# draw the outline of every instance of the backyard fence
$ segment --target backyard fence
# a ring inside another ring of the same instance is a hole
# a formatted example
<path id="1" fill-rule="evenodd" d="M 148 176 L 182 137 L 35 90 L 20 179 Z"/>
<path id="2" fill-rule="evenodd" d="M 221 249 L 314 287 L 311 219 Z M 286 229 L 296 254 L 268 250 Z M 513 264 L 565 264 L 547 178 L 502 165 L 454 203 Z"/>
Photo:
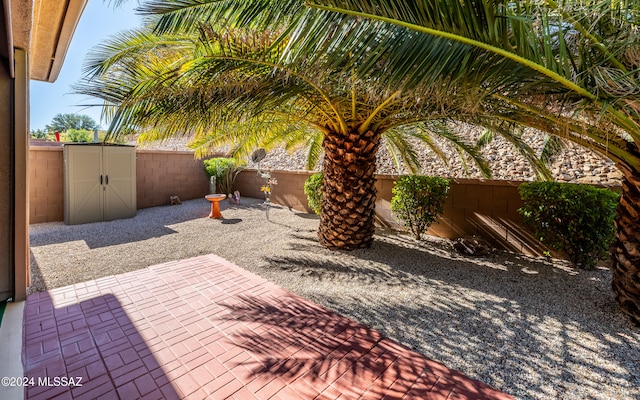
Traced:
<path id="1" fill-rule="evenodd" d="M 466 179 L 453 179 L 445 204 L 444 213 L 429 229 L 428 234 L 439 237 L 450 238 L 477 235 L 487 240 L 497 247 L 527 254 L 541 255 L 544 249 L 527 228 L 523 226 L 522 219 L 517 211 L 523 204 L 517 189 L 520 181 L 505 181 Z M 209 184 L 201 160 L 195 160 L 192 152 L 158 151 L 138 150 L 136 163 L 137 203 L 139 209 L 170 204 L 169 196 L 177 196 L 184 200 L 201 198 L 208 194 Z M 30 224 L 64 220 L 63 169 L 63 154 L 61 146 L 30 146 Z M 271 196 L 272 203 L 298 210 L 310 212 L 303 189 L 305 181 L 311 173 L 306 171 L 271 171 L 271 175 L 277 179 L 278 184 L 274 186 Z M 377 191 L 376 216 L 379 224 L 393 228 L 400 228 L 399 221 L 392 215 L 390 205 L 395 176 L 377 175 Z M 247 169 L 238 175 L 235 187 L 243 197 L 263 198 L 264 194 L 259 190 L 265 183 L 256 170 Z"/>
<path id="2" fill-rule="evenodd" d="M 192 152 L 176 152 L 137 150 L 136 157 L 137 205 L 139 209 L 169 204 L 169 197 L 176 195 L 183 200 L 199 198 L 208 194 L 208 180 L 204 171 L 201 160 L 195 160 Z M 30 223 L 38 223 L 56 221 L 62 221 L 64 217 L 64 193 L 63 170 L 64 166 L 62 146 L 36 146 L 32 145 L 30 149 L 29 165 L 30 173 Z"/>
<path id="3" fill-rule="evenodd" d="M 427 230 L 429 235 L 452 239 L 461 237 L 477 235 L 487 240 L 496 247 L 531 255 L 539 255 L 545 250 L 532 235 L 530 229 L 523 227 L 522 218 L 517 211 L 523 204 L 518 191 L 519 181 L 509 181 L 466 179 L 452 179 L 451 187 L 446 198 L 443 215 Z M 307 205 L 307 199 L 303 190 L 305 180 L 313 173 L 305 171 L 271 171 L 271 176 L 277 180 L 278 184 L 272 188 L 271 202 L 297 210 L 312 212 Z M 393 215 L 391 211 L 392 188 L 397 177 L 388 175 L 377 175 L 377 188 L 376 217 L 379 224 L 393 228 L 400 228 L 401 224 Z M 236 180 L 236 188 L 245 196 L 258 198 L 265 197 L 259 188 L 266 183 L 255 170 L 244 170 Z"/>

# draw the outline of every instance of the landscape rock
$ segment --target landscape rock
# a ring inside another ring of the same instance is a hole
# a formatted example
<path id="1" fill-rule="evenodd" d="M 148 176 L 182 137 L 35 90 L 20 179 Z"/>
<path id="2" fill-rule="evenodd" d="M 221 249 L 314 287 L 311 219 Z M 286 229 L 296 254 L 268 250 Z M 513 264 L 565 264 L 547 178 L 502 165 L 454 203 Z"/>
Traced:
<path id="1" fill-rule="evenodd" d="M 464 255 L 471 256 L 484 256 L 489 254 L 491 250 L 491 246 L 483 238 L 472 236 L 474 237 L 464 237 L 456 239 L 453 243 L 453 246 L 455 250 Z"/>
<path id="2" fill-rule="evenodd" d="M 621 175 L 613 162 L 571 142 L 565 141 L 563 150 L 548 167 L 556 181 L 577 183 L 584 182 L 601 185 L 616 186 L 621 183 Z M 434 136 L 434 141 L 444 154 L 444 160 L 425 147 L 417 143 L 419 161 L 421 166 L 419 174 L 454 178 L 470 178 L 481 179 L 485 178 L 472 160 L 467 159 L 463 163 L 456 149 L 444 140 Z M 537 175 L 526 160 L 513 145 L 497 135 L 494 140 L 480 151 L 489 163 L 492 173 L 491 179 L 521 181 L 534 181 Z M 268 151 L 266 156 L 260 163 L 260 168 L 267 170 L 307 170 L 307 164 L 305 149 L 289 152 L 280 147 Z M 412 173 L 404 164 L 396 166 L 384 140 L 377 155 L 377 173 L 384 175 L 399 175 Z M 176 138 L 166 142 L 146 143 L 139 148 L 153 150 L 191 151 L 187 146 L 189 138 Z M 474 145 L 482 133 L 482 129 L 466 124 L 452 124 L 452 130 L 465 138 L 468 144 Z M 526 129 L 522 136 L 523 141 L 540 154 L 544 145 L 545 134 L 532 129 Z M 322 170 L 322 158 L 313 170 Z M 259 166 L 247 159 L 249 168 L 256 168 Z"/>

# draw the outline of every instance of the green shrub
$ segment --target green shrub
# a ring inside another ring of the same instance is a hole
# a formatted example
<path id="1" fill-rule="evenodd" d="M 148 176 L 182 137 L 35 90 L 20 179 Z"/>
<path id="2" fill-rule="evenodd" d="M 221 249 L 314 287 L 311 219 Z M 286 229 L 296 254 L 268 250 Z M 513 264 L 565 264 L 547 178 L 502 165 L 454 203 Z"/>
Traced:
<path id="1" fill-rule="evenodd" d="M 396 182 L 392 191 L 393 195 L 391 203 L 391 208 L 396 216 L 413 234 L 415 239 L 419 240 L 421 236 L 443 211 L 444 202 L 446 198 L 450 185 L 450 181 L 444 178 L 436 177 L 413 175 L 400 177 Z"/>
<path id="2" fill-rule="evenodd" d="M 37 129 L 39 130 L 31 130 L 31 137 L 37 139 L 46 139 L 47 135 L 47 132 L 41 129 Z"/>
<path id="3" fill-rule="evenodd" d="M 76 142 L 80 142 L 84 143 L 89 142 L 93 140 L 93 132 L 86 130 L 74 129 L 70 129 L 65 133 L 67 141 Z"/>
<path id="4" fill-rule="evenodd" d="M 203 162 L 204 168 L 208 178 L 215 177 L 216 185 L 216 190 L 223 194 L 233 193 L 233 184 L 238 173 L 244 168 L 244 164 L 239 163 L 238 161 L 232 158 L 212 158 L 206 160 Z"/>
<path id="5" fill-rule="evenodd" d="M 321 214 L 322 189 L 322 185 L 323 173 L 319 172 L 309 176 L 305 182 L 304 187 L 304 193 L 306 194 L 308 201 L 308 206 L 317 214 Z"/>
<path id="6" fill-rule="evenodd" d="M 524 206 L 518 210 L 522 214 L 524 223 L 532 227 L 539 240 L 551 249 L 564 251 L 575 266 L 586 269 L 594 267 L 597 261 L 607 254 L 614 237 L 615 229 L 614 225 L 615 211 L 618 201 L 618 194 L 608 189 L 600 189 L 589 185 L 571 184 L 552 182 L 533 182 L 520 185 L 519 190 Z"/>

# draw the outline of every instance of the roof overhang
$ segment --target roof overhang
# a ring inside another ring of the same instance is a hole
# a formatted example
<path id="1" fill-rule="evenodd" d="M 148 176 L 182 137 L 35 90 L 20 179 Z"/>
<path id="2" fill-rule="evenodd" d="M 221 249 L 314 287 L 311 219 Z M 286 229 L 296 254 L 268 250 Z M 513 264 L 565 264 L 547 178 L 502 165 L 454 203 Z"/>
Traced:
<path id="1" fill-rule="evenodd" d="M 30 78 L 41 81 L 54 82 L 58 76 L 67 53 L 68 48 L 80 18 L 88 0 L 3 0 L 5 22 L 8 26 L 7 33 L 10 48 L 21 48 L 29 51 Z M 12 51 L 9 51 L 10 65 L 13 64 Z"/>

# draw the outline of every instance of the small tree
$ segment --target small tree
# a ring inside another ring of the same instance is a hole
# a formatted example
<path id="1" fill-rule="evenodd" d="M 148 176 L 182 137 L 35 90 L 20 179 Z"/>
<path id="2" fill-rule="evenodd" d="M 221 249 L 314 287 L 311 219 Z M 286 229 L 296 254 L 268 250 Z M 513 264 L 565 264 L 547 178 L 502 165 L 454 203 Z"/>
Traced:
<path id="1" fill-rule="evenodd" d="M 525 223 L 533 228 L 536 236 L 543 243 L 551 249 L 564 251 L 575 266 L 586 269 L 592 268 L 609 250 L 615 234 L 614 218 L 618 200 L 618 194 L 608 189 L 601 189 L 588 185 L 571 184 L 552 182 L 533 182 L 520 185 L 519 189 L 524 205 L 519 210 Z"/>
<path id="2" fill-rule="evenodd" d="M 322 185 L 323 173 L 319 172 L 308 177 L 304 185 L 304 193 L 306 194 L 308 201 L 308 205 L 315 213 L 319 215 L 321 211 L 322 189 Z"/>
<path id="3" fill-rule="evenodd" d="M 400 177 L 396 182 L 392 191 L 393 195 L 391 203 L 391 209 L 395 214 L 413 234 L 415 239 L 419 240 L 421 236 L 443 211 L 444 202 L 446 198 L 450 185 L 450 181 L 445 178 L 415 175 Z"/>

